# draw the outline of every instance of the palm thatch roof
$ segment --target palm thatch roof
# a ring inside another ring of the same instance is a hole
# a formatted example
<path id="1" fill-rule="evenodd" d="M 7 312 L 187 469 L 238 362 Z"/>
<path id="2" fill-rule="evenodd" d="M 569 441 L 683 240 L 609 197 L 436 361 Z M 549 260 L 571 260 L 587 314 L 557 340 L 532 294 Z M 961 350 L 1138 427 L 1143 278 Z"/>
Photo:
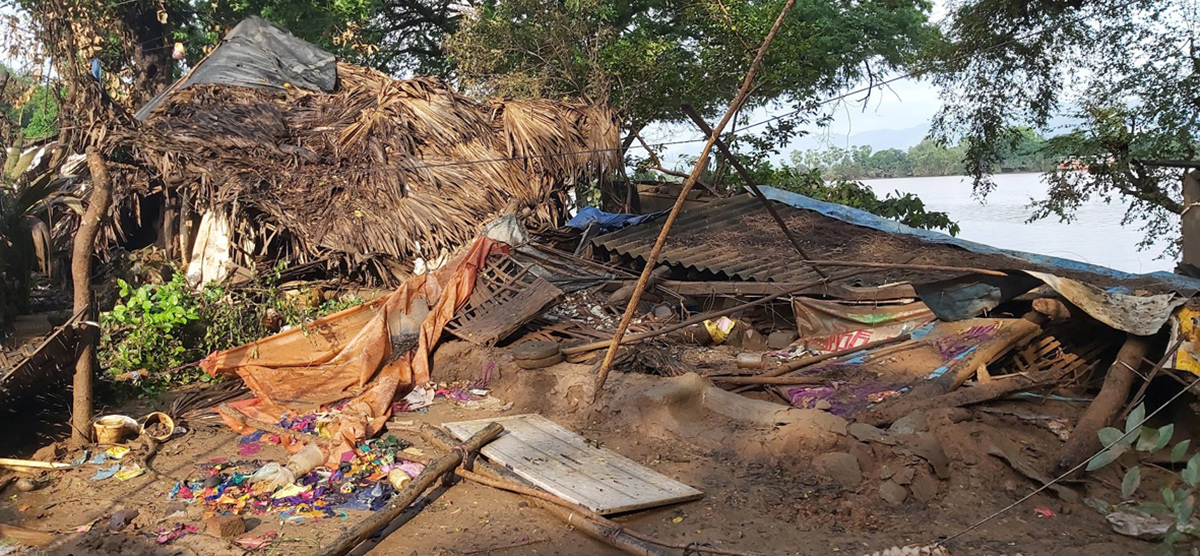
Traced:
<path id="1" fill-rule="evenodd" d="M 330 94 L 293 87 L 260 88 L 198 83 L 173 92 L 147 116 L 134 143 L 139 157 L 158 169 L 167 185 L 185 191 L 194 211 L 217 211 L 231 218 L 235 244 L 245 262 L 282 256 L 298 263 L 316 262 L 393 282 L 410 270 L 415 258 L 433 260 L 468 242 L 492 215 L 513 212 L 534 230 L 559 224 L 572 186 L 620 169 L 618 125 L 606 108 L 543 100 L 470 100 L 435 78 L 397 80 L 367 68 L 337 63 L 338 88 Z"/>

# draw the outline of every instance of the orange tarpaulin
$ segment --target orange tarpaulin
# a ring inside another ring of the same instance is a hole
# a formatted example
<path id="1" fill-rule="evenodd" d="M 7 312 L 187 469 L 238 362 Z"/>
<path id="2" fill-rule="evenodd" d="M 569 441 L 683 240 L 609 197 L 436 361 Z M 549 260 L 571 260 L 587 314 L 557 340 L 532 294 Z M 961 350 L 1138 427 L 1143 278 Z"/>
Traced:
<path id="1" fill-rule="evenodd" d="M 465 253 L 433 274 L 412 277 L 387 296 L 245 345 L 208 355 L 199 365 L 211 376 L 240 376 L 257 397 L 230 404 L 250 417 L 273 424 L 288 416 L 297 416 L 346 399 L 326 430 L 339 444 L 329 456 L 332 463 L 361 439 L 375 435 L 390 416 L 391 403 L 398 394 L 430 381 L 429 354 L 446 325 L 471 294 L 477 274 L 491 254 L 508 252 L 508 246 L 482 237 Z M 394 329 L 405 315 L 419 315 L 428 305 L 428 312 L 418 329 L 416 346 L 403 353 L 393 353 L 394 340 L 401 331 Z M 224 421 L 240 433 L 245 427 L 226 416 Z"/>

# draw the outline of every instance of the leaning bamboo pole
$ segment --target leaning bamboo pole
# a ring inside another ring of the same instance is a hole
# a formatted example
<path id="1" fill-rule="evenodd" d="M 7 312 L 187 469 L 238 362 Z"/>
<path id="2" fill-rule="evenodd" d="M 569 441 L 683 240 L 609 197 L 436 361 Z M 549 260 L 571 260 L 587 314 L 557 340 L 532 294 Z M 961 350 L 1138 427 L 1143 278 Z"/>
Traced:
<path id="1" fill-rule="evenodd" d="M 747 72 L 740 89 L 728 109 L 707 140 L 693 169 L 684 183 L 680 194 L 665 221 L 656 242 L 647 258 L 647 263 L 641 274 L 611 343 L 599 368 L 592 402 L 598 401 L 625 332 L 631 322 L 651 274 L 656 265 L 672 226 L 680 213 L 690 191 L 697 182 L 718 137 L 732 118 L 742 107 L 749 94 L 756 74 L 769 47 L 796 0 L 787 0 L 769 32 L 764 40 Z"/>

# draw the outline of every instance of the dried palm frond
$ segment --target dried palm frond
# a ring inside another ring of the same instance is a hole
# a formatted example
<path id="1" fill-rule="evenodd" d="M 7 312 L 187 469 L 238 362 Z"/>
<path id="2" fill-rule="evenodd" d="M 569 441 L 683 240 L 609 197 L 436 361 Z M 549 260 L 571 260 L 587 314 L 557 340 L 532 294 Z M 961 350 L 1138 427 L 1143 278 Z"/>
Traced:
<path id="1" fill-rule="evenodd" d="M 150 115 L 134 141 L 139 158 L 153 166 L 167 183 L 183 184 L 200 210 L 222 211 L 241 225 L 234 242 L 250 252 L 273 252 L 299 263 L 326 261 L 328 268 L 371 274 L 409 268 L 416 258 L 431 260 L 473 239 L 482 224 L 502 211 L 515 211 L 532 230 L 558 226 L 570 189 L 577 183 L 620 170 L 619 133 L 612 113 L 601 107 L 540 100 L 474 102 L 433 78 L 395 80 L 368 68 L 339 63 L 339 89 L 331 95 L 295 89 L 255 89 L 218 85 L 194 85 L 177 92 Z M 387 283 L 398 276 L 376 275 Z"/>

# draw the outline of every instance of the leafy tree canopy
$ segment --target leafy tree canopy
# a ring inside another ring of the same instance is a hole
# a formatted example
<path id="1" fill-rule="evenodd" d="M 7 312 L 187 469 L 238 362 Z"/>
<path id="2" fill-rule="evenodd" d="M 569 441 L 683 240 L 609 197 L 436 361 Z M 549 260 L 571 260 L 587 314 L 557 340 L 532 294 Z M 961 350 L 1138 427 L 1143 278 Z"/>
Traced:
<path id="1" fill-rule="evenodd" d="M 27 52 L 50 52 L 56 65 L 72 64 L 81 71 L 87 71 L 90 58 L 99 58 L 110 95 L 131 107 L 137 107 L 179 76 L 181 67 L 172 57 L 176 41 L 184 45 L 186 62 L 193 65 L 211 50 L 238 21 L 257 14 L 288 29 L 295 34 L 336 54 L 342 59 L 396 74 L 411 72 L 445 74 L 450 70 L 439 46 L 444 37 L 455 29 L 459 15 L 452 0 L 255 0 L 131 0 L 88 2 L 81 0 L 0 0 L 0 6 L 14 7 L 31 17 L 31 30 L 49 49 L 23 48 Z M 45 33 L 47 29 L 63 30 L 62 22 L 70 23 L 72 45 L 59 45 L 62 33 Z"/>
<path id="2" fill-rule="evenodd" d="M 985 192 L 995 186 L 988 176 L 996 170 L 1004 152 L 1019 145 L 1024 140 L 1018 125 L 1046 129 L 1057 115 L 1072 121 L 1045 145 L 1047 153 L 1069 163 L 1048 175 L 1049 195 L 1036 203 L 1036 217 L 1056 216 L 1068 220 L 1086 200 L 1122 198 L 1131 203 L 1125 221 L 1142 221 L 1148 244 L 1156 237 L 1179 235 L 1168 213 L 1182 213 L 1178 170 L 1146 163 L 1158 159 L 1196 159 L 1200 86 L 1195 39 L 1199 14 L 1194 2 L 1179 0 L 1106 0 L 1086 3 L 1075 0 L 967 0 L 951 7 L 944 42 L 933 50 L 933 81 L 943 89 L 944 108 L 934 122 L 934 137 L 950 142 L 960 137 L 966 141 L 965 168 L 976 177 L 976 189 Z"/>
<path id="3" fill-rule="evenodd" d="M 608 103 L 623 117 L 629 130 L 635 131 L 652 122 L 682 121 L 681 103 L 690 103 L 708 117 L 718 113 L 734 96 L 756 50 L 783 5 L 783 1 L 705 0 L 678 2 L 671 0 L 564 0 L 486 0 L 466 14 L 457 33 L 448 40 L 446 48 L 456 64 L 458 77 L 466 85 L 493 94 L 522 97 L 575 98 Z M 936 32 L 927 22 L 930 5 L 926 0 L 798 0 L 769 51 L 754 90 L 750 107 L 772 103 L 800 107 L 813 114 L 819 100 L 852 84 L 907 63 Z M 794 134 L 798 117 L 778 121 L 764 134 L 781 143 Z"/>

